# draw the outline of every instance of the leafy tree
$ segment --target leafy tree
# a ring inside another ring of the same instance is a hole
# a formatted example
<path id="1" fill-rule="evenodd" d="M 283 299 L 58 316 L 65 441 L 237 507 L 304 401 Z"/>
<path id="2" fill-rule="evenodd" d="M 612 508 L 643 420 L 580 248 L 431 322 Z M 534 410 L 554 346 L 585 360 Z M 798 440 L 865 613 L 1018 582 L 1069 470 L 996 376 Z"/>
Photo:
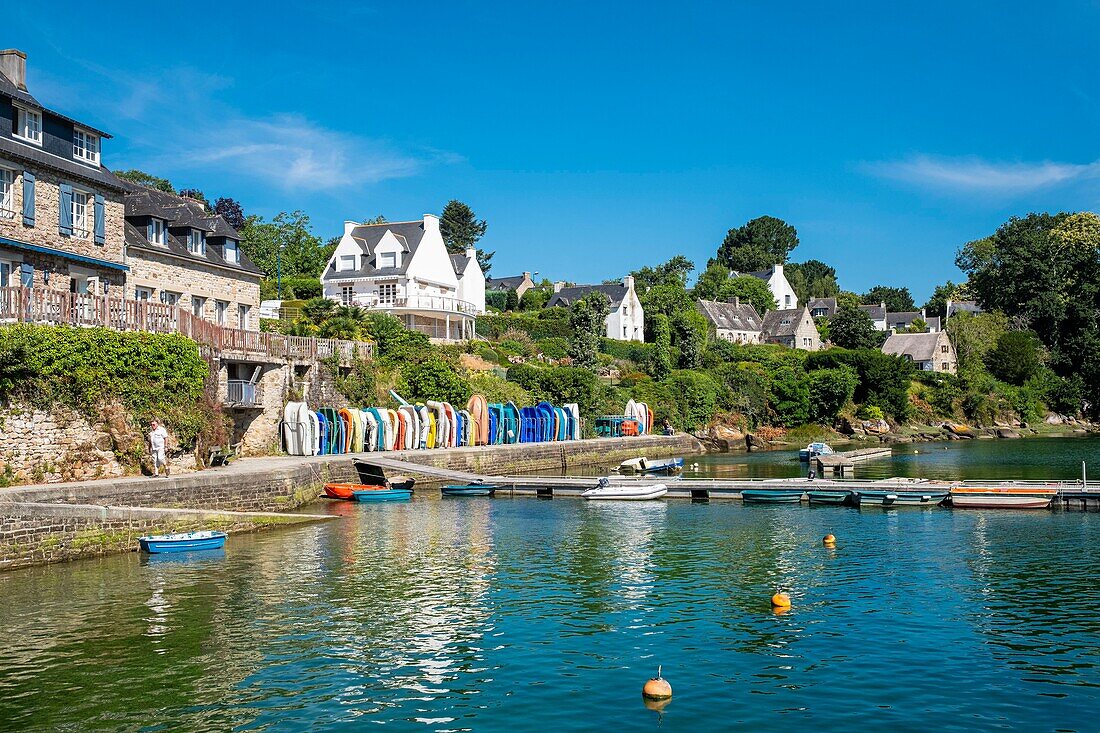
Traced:
<path id="1" fill-rule="evenodd" d="M 959 365 L 959 374 L 979 372 L 984 372 L 986 356 L 996 345 L 999 339 L 1009 328 L 1008 318 L 1000 313 L 982 313 L 976 315 L 964 312 L 954 316 L 948 321 L 946 329 L 954 344 Z"/>
<path id="2" fill-rule="evenodd" d="M 857 372 L 860 379 L 853 398 L 858 402 L 879 407 L 900 420 L 904 420 L 910 412 L 908 391 L 913 371 L 913 365 L 902 358 L 882 353 L 876 349 L 864 349 L 852 350 L 836 348 L 808 354 L 804 365 L 809 374 L 818 369 L 834 369 L 847 365 Z"/>
<path id="3" fill-rule="evenodd" d="M 903 312 L 910 312 L 915 310 L 915 305 L 911 293 L 907 287 L 893 287 L 880 285 L 872 288 L 861 296 L 862 303 L 870 305 L 877 305 L 881 303 L 885 303 L 887 311 L 892 313 Z"/>
<path id="4" fill-rule="evenodd" d="M 214 205 L 214 212 L 222 217 L 232 227 L 239 232 L 244 225 L 246 218 L 242 208 L 238 202 L 231 198 L 222 197 L 217 199 Z"/>
<path id="5" fill-rule="evenodd" d="M 131 169 L 123 171 L 115 171 L 113 175 L 139 185 L 169 193 L 175 193 L 175 189 L 168 179 L 158 177 L 137 169 Z"/>
<path id="6" fill-rule="evenodd" d="M 847 306 L 855 308 L 861 304 L 860 297 L 855 293 L 848 291 L 841 291 L 836 295 L 837 305 L 838 309 Z"/>
<path id="7" fill-rule="evenodd" d="M 275 277 L 279 264 L 283 278 L 301 276 L 315 278 L 319 277 L 331 253 L 312 232 L 310 218 L 300 210 L 291 213 L 283 212 L 267 223 L 259 216 L 249 216 L 240 230 L 242 249 L 259 268 L 269 277 Z"/>
<path id="8" fill-rule="evenodd" d="M 504 310 L 511 311 L 517 310 L 519 303 L 519 297 L 515 289 L 511 289 L 507 291 L 504 307 Z"/>
<path id="9" fill-rule="evenodd" d="M 839 308 L 829 324 L 829 335 L 832 343 L 843 348 L 852 349 L 876 349 L 882 346 L 884 334 L 876 330 L 871 317 L 857 308 L 845 305 Z"/>
<path id="10" fill-rule="evenodd" d="M 652 268 L 647 266 L 631 273 L 635 280 L 635 289 L 641 294 L 654 287 L 663 286 L 671 286 L 686 289 L 687 281 L 690 274 L 695 268 L 694 263 L 683 255 L 676 255 L 664 263 Z"/>
<path id="11" fill-rule="evenodd" d="M 351 340 L 358 340 L 361 335 L 360 323 L 354 319 L 343 316 L 334 315 L 326 320 L 319 326 L 319 335 L 324 338 Z"/>
<path id="12" fill-rule="evenodd" d="M 826 424 L 834 423 L 838 414 L 853 397 L 859 382 L 858 374 L 852 367 L 845 365 L 835 368 L 818 369 L 807 373 L 807 382 L 809 398 L 809 417 L 811 421 Z"/>
<path id="13" fill-rule="evenodd" d="M 1001 334 L 997 340 L 996 345 L 987 355 L 986 361 L 989 371 L 1000 380 L 1020 387 L 1039 373 L 1042 367 L 1041 345 L 1036 335 L 1029 331 L 1010 331 Z"/>
<path id="14" fill-rule="evenodd" d="M 928 332 L 928 324 L 923 318 L 917 317 L 912 322 L 904 331 L 908 333 L 923 333 Z"/>
<path id="15" fill-rule="evenodd" d="M 665 314 L 657 314 L 653 320 L 653 340 L 655 344 L 655 352 L 653 362 L 653 377 L 658 380 L 662 380 L 668 377 L 672 370 L 672 358 L 671 331 L 669 319 Z"/>
<path id="16" fill-rule="evenodd" d="M 807 384 L 794 369 L 782 369 L 773 378 L 771 384 L 771 407 L 779 424 L 788 427 L 793 427 L 804 424 L 808 421 L 810 404 Z"/>
<path id="17" fill-rule="evenodd" d="M 684 430 L 691 430 L 707 424 L 715 413 L 720 385 L 706 372 L 690 370 L 673 371 L 667 381 L 670 417 L 677 428 Z"/>
<path id="18" fill-rule="evenodd" d="M 440 230 L 448 250 L 451 254 L 464 253 L 468 247 L 475 246 L 487 231 L 487 221 L 478 220 L 472 209 L 466 204 L 456 200 L 451 200 L 445 205 L 440 218 Z M 488 275 L 491 266 L 490 261 L 495 253 L 477 249 L 477 260 L 484 274 Z"/>
<path id="19" fill-rule="evenodd" d="M 743 273 L 766 269 L 775 264 L 785 263 L 790 253 L 797 247 L 799 242 L 796 229 L 782 220 L 771 216 L 763 216 L 752 220 L 738 228 L 729 230 L 723 242 L 720 246 L 714 260 L 732 270 Z"/>
<path id="20" fill-rule="evenodd" d="M 606 328 L 605 321 L 610 311 L 610 300 L 601 291 L 592 291 L 585 297 L 574 302 L 569 311 L 569 323 L 571 331 L 570 355 L 575 366 L 587 369 L 596 369 L 600 339 Z"/>
<path id="21" fill-rule="evenodd" d="M 928 300 L 923 306 L 928 316 L 933 317 L 945 318 L 947 314 L 947 300 L 957 301 L 970 299 L 967 284 L 956 284 L 949 280 L 944 284 L 937 286 Z"/>
<path id="22" fill-rule="evenodd" d="M 377 312 L 368 312 L 365 331 L 375 343 L 378 356 L 383 361 L 399 364 L 414 358 L 430 350 L 430 342 L 426 335 L 417 331 L 409 331 L 398 318 L 387 313 Z"/>
<path id="23" fill-rule="evenodd" d="M 760 315 L 770 310 L 775 310 L 778 305 L 770 289 L 765 281 L 750 275 L 742 275 L 731 279 L 724 285 L 718 295 L 718 301 L 728 301 L 735 297 L 743 301 L 751 303 Z"/>
<path id="24" fill-rule="evenodd" d="M 527 311 L 536 311 L 544 308 L 552 295 L 552 288 L 537 286 L 527 290 L 519 300 L 518 305 L 520 310 Z"/>
<path id="25" fill-rule="evenodd" d="M 722 289 L 731 278 L 730 268 L 711 259 L 707 267 L 697 280 L 692 293 L 695 298 L 706 300 L 717 300 Z"/>
<path id="26" fill-rule="evenodd" d="M 702 364 L 708 329 L 708 323 L 701 313 L 693 309 L 680 311 L 672 318 L 671 325 L 676 337 L 676 342 L 680 352 L 680 367 L 684 369 L 698 369 Z"/>
<path id="27" fill-rule="evenodd" d="M 678 312 L 695 309 L 695 301 L 685 289 L 677 284 L 654 285 L 647 293 L 640 294 L 639 299 L 642 304 L 645 318 L 646 338 L 652 342 L 655 338 L 655 320 L 659 315 L 671 320 Z"/>
<path id="28" fill-rule="evenodd" d="M 784 275 L 794 290 L 801 303 L 808 303 L 810 299 L 817 298 L 834 297 L 841 291 L 837 282 L 835 269 L 818 260 L 809 260 L 803 263 L 788 263 L 784 268 Z"/>

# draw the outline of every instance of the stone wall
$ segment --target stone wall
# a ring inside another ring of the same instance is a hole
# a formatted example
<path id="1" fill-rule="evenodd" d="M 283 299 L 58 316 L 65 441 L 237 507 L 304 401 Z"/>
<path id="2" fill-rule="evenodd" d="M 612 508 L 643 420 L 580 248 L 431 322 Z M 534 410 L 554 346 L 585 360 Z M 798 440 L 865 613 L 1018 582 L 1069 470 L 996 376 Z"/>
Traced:
<path id="1" fill-rule="evenodd" d="M 124 469 L 113 452 L 111 437 L 102 426 L 93 426 L 80 414 L 72 409 L 56 406 L 49 410 L 39 410 L 19 402 L 0 412 L 0 479 L 10 483 L 42 483 L 124 476 Z"/>
<path id="2" fill-rule="evenodd" d="M 152 252 L 143 248 L 129 247 L 130 272 L 127 297 L 135 298 L 135 289 L 141 287 L 149 291 L 151 299 L 159 302 L 162 290 L 178 294 L 178 307 L 192 312 L 193 296 L 200 296 L 206 299 L 201 317 L 215 322 L 215 300 L 229 303 L 224 326 L 259 331 L 259 276 L 230 268 L 201 263 L 197 260 Z M 240 325 L 238 317 L 238 305 L 247 305 L 250 309 L 246 324 Z"/>

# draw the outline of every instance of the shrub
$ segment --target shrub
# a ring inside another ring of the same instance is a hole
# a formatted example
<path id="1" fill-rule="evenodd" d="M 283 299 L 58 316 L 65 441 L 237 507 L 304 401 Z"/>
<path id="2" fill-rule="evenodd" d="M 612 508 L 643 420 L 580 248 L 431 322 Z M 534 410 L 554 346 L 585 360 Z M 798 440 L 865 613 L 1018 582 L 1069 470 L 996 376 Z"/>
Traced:
<path id="1" fill-rule="evenodd" d="M 873 404 L 878 406 L 899 420 L 904 420 L 908 415 L 909 407 L 908 388 L 913 370 L 912 364 L 903 359 L 870 349 L 851 350 L 836 348 L 810 354 L 806 359 L 806 370 L 849 366 L 856 370 L 860 380 L 854 396 L 857 402 Z"/>
<path id="2" fill-rule="evenodd" d="M 401 393 L 407 400 L 414 401 L 438 400 L 456 404 L 466 405 L 472 393 L 469 383 L 458 374 L 452 365 L 437 356 L 430 355 L 419 360 L 406 363 L 401 370 Z"/>
<path id="3" fill-rule="evenodd" d="M 879 407 L 875 405 L 862 405 L 855 415 L 862 420 L 872 420 L 876 421 L 886 419 L 883 410 Z"/>
<path id="4" fill-rule="evenodd" d="M 473 393 L 483 395 L 489 403 L 505 403 L 510 401 L 521 407 L 530 405 L 535 402 L 530 393 L 518 384 L 508 381 L 490 372 L 476 372 L 468 375 L 467 380 Z"/>
<path id="5" fill-rule="evenodd" d="M 285 297 L 306 300 L 321 297 L 323 292 L 321 283 L 318 278 L 300 277 L 284 277 L 282 280 L 282 286 Z"/>
<path id="6" fill-rule="evenodd" d="M 678 370 L 673 372 L 665 383 L 672 413 L 670 417 L 674 425 L 683 430 L 694 430 L 708 423 L 716 409 L 719 390 L 719 386 L 715 380 L 704 372 L 689 370 Z"/>
<path id="7" fill-rule="evenodd" d="M 564 359 L 568 354 L 569 343 L 566 340 L 561 338 L 552 337 L 540 340 L 536 344 L 536 349 L 546 357 L 552 359 Z"/>
<path id="8" fill-rule="evenodd" d="M 553 308 L 540 311 L 536 314 L 503 314 L 478 316 L 476 324 L 477 333 L 491 339 L 496 339 L 508 329 L 515 329 L 525 332 L 536 341 L 546 338 L 560 338 L 568 340 L 571 334 L 570 328 L 566 319 L 567 311 L 563 308 Z"/>
<path id="9" fill-rule="evenodd" d="M 771 400 L 770 405 L 778 423 L 786 427 L 792 427 L 804 424 L 809 420 L 809 390 L 805 380 L 792 370 L 784 369 L 774 376 L 771 383 Z"/>
<path id="10" fill-rule="evenodd" d="M 838 414 L 852 398 L 859 381 L 856 371 L 847 365 L 833 369 L 821 369 L 808 372 L 806 379 L 808 388 L 809 410 L 809 417 L 811 421 L 827 424 L 834 422 Z"/>
<path id="11" fill-rule="evenodd" d="M 506 310 L 507 306 L 507 291 L 486 291 L 486 306 L 495 310 L 500 311 Z"/>

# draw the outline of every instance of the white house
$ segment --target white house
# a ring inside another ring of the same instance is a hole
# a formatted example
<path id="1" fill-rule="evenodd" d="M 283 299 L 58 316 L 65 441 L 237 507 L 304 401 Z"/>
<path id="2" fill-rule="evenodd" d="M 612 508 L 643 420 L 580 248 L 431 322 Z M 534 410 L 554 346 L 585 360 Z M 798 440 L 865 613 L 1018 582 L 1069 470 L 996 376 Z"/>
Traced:
<path id="1" fill-rule="evenodd" d="M 644 341 L 644 313 L 634 287 L 634 278 L 626 275 L 621 284 L 590 285 L 567 287 L 562 283 L 555 283 L 555 293 L 547 303 L 548 307 L 562 306 L 567 308 L 593 291 L 598 291 L 607 295 L 611 302 L 611 310 L 605 321 L 607 338 L 625 341 Z"/>
<path id="2" fill-rule="evenodd" d="M 475 248 L 470 248 L 463 254 L 449 255 L 441 234 L 437 215 L 425 214 L 422 220 L 376 224 L 345 222 L 344 233 L 321 277 L 324 297 L 348 305 L 389 312 L 403 321 L 408 329 L 422 332 L 435 339 L 451 341 L 475 337 L 475 317 L 486 310 L 484 276 L 477 261 Z"/>
<path id="3" fill-rule="evenodd" d="M 785 277 L 783 264 L 775 264 L 771 268 L 756 272 L 742 273 L 766 281 L 780 310 L 795 309 L 798 305 L 798 299 L 794 290 Z"/>

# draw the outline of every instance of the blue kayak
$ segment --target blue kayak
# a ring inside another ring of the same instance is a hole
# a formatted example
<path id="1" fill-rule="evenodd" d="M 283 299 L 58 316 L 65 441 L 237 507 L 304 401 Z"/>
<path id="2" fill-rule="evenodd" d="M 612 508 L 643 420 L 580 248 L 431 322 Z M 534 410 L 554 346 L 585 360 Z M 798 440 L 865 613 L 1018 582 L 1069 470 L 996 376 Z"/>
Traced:
<path id="1" fill-rule="evenodd" d="M 401 489 L 388 488 L 384 489 L 377 489 L 357 491 L 353 491 L 353 497 L 356 502 L 366 502 L 405 501 L 411 499 L 413 493 L 411 489 Z"/>
<path id="2" fill-rule="evenodd" d="M 226 532 L 216 531 L 198 531 L 198 532 L 145 536 L 139 538 L 139 545 L 142 550 L 149 553 L 174 553 L 218 549 L 223 548 L 227 537 Z"/>
<path id="3" fill-rule="evenodd" d="M 497 487 L 489 484 L 482 484 L 473 483 L 461 485 L 444 485 L 441 490 L 443 495 L 452 496 L 489 496 L 493 494 Z"/>

